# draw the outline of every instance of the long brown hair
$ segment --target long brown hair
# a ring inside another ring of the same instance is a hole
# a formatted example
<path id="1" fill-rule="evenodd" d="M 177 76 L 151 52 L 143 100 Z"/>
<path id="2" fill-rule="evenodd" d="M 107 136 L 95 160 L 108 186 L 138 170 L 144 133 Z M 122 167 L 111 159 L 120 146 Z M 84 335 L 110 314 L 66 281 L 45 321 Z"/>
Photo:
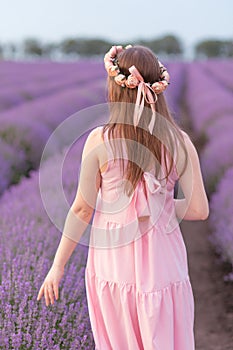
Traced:
<path id="1" fill-rule="evenodd" d="M 168 107 L 163 92 L 157 95 L 157 101 L 155 105 L 156 111 L 156 120 L 152 136 L 148 130 L 148 125 L 150 121 L 152 112 L 149 104 L 145 100 L 145 107 L 135 132 L 133 121 L 133 114 L 137 93 L 137 88 L 132 89 L 116 84 L 113 77 L 108 76 L 107 84 L 108 88 L 108 98 L 110 109 L 110 117 L 108 123 L 104 125 L 103 132 L 109 131 L 109 138 L 114 139 L 119 138 L 124 139 L 127 149 L 128 159 L 125 177 L 128 180 L 125 185 L 125 192 L 130 195 L 137 184 L 142 178 L 144 171 L 151 162 L 152 158 L 158 160 L 153 162 L 156 176 L 158 177 L 162 162 L 162 155 L 165 166 L 165 176 L 166 182 L 172 170 L 174 165 L 175 146 L 176 148 L 178 140 L 184 149 L 186 157 L 183 173 L 187 163 L 187 152 L 185 147 L 181 130 L 173 119 Z M 128 69 L 133 65 L 136 67 L 146 82 L 153 83 L 160 80 L 160 71 L 158 59 L 150 49 L 143 46 L 135 46 L 122 51 L 118 54 L 117 59 L 120 70 L 126 77 L 130 74 Z M 113 151 L 116 152 L 116 142 L 114 142 Z M 120 159 L 121 163 L 124 169 L 123 159 Z M 120 151 L 122 155 L 122 147 Z"/>

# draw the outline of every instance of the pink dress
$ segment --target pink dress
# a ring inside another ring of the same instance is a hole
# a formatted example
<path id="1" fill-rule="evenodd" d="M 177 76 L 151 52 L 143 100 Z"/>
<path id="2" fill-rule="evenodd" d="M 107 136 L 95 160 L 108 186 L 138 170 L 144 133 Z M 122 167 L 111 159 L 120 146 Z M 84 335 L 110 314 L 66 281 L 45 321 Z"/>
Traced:
<path id="1" fill-rule="evenodd" d="M 108 156 L 108 168 L 103 172 L 101 186 L 97 199 L 97 206 L 93 220 L 85 276 L 86 289 L 89 313 L 96 349 L 103 350 L 194 350 L 194 298 L 188 272 L 187 254 L 181 231 L 175 215 L 174 204 L 173 200 L 175 183 L 178 177 L 174 169 L 165 188 L 155 177 L 152 170 L 144 172 L 143 180 L 139 182 L 131 197 L 127 197 L 122 190 L 123 177 L 119 165 L 119 161 L 113 162 L 114 159 L 106 132 L 104 138 Z M 141 221 L 140 217 L 146 216 L 145 220 Z M 143 183 L 147 189 L 145 193 Z"/>

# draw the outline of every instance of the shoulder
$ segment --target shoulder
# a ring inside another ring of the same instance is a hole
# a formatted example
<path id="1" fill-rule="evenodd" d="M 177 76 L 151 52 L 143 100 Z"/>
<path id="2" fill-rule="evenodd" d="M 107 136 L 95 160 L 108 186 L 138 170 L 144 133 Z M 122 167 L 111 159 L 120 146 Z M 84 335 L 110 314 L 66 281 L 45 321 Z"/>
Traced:
<path id="1" fill-rule="evenodd" d="M 89 133 L 89 134 L 86 141 L 90 142 L 99 141 L 104 138 L 102 138 L 103 132 L 103 126 L 99 126 L 95 128 Z"/>
<path id="2" fill-rule="evenodd" d="M 195 157 L 197 156 L 197 152 L 196 147 L 195 147 L 193 142 L 190 137 L 185 131 L 181 130 L 181 134 L 182 133 L 185 146 L 190 156 L 194 156 Z"/>
<path id="3" fill-rule="evenodd" d="M 178 142 L 178 150 L 180 154 L 184 148 L 185 147 L 187 151 L 192 151 L 196 150 L 196 149 L 192 140 L 191 141 L 191 137 L 188 134 L 188 133 L 181 129 L 180 128 L 180 132 L 182 137 L 182 143 Z"/>
<path id="4" fill-rule="evenodd" d="M 188 134 L 188 133 L 181 129 L 180 128 L 180 132 L 182 136 L 184 141 L 187 142 L 185 141 L 191 140 L 189 135 Z"/>
<path id="5" fill-rule="evenodd" d="M 84 146 L 83 153 L 84 155 L 94 150 L 99 144 L 103 143 L 102 132 L 103 127 L 101 126 L 94 128 L 88 135 Z"/>
<path id="6" fill-rule="evenodd" d="M 103 128 L 104 127 L 100 126 L 95 128 L 88 134 L 85 145 L 92 145 L 90 144 L 94 143 L 98 141 L 101 141 L 102 137 L 102 132 Z"/>

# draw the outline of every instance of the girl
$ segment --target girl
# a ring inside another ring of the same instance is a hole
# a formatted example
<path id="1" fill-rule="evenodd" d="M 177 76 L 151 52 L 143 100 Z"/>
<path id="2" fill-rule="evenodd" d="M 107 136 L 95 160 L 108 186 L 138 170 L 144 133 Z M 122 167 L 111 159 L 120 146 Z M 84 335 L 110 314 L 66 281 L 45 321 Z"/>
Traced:
<path id="1" fill-rule="evenodd" d="M 106 125 L 94 129 L 89 135 L 84 146 L 78 190 L 74 201 L 67 216 L 62 237 L 51 268 L 42 285 L 38 294 L 38 301 L 44 294 L 46 305 L 54 304 L 54 298 L 58 299 L 59 284 L 64 272 L 64 267 L 88 225 L 95 210 L 92 224 L 85 278 L 89 313 L 96 349 L 101 350 L 194 350 L 194 300 L 188 272 L 187 254 L 178 220 L 205 220 L 209 214 L 208 200 L 205 191 L 197 152 L 188 135 L 177 126 L 169 112 L 163 93 L 169 83 L 169 75 L 166 69 L 150 49 L 140 46 L 131 47 L 113 46 L 105 56 L 105 67 L 108 73 L 108 90 L 110 118 Z M 185 198 L 174 200 L 174 187 L 178 180 Z"/>

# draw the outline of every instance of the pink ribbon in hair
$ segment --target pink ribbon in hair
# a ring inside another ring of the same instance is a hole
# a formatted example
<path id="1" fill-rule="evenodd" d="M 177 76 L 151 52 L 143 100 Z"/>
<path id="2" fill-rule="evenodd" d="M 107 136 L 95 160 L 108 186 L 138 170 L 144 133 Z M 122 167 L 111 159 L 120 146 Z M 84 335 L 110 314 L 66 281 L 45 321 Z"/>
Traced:
<path id="1" fill-rule="evenodd" d="M 140 120 L 144 107 L 144 101 L 145 101 L 151 105 L 152 113 L 152 117 L 150 122 L 148 126 L 148 128 L 151 134 L 153 133 L 154 123 L 155 125 L 155 119 L 156 113 L 155 104 L 157 100 L 157 96 L 156 94 L 151 87 L 149 83 L 145 83 L 143 78 L 135 66 L 130 66 L 129 71 L 133 77 L 134 77 L 139 81 L 136 101 L 133 120 L 134 125 L 135 129 Z"/>

